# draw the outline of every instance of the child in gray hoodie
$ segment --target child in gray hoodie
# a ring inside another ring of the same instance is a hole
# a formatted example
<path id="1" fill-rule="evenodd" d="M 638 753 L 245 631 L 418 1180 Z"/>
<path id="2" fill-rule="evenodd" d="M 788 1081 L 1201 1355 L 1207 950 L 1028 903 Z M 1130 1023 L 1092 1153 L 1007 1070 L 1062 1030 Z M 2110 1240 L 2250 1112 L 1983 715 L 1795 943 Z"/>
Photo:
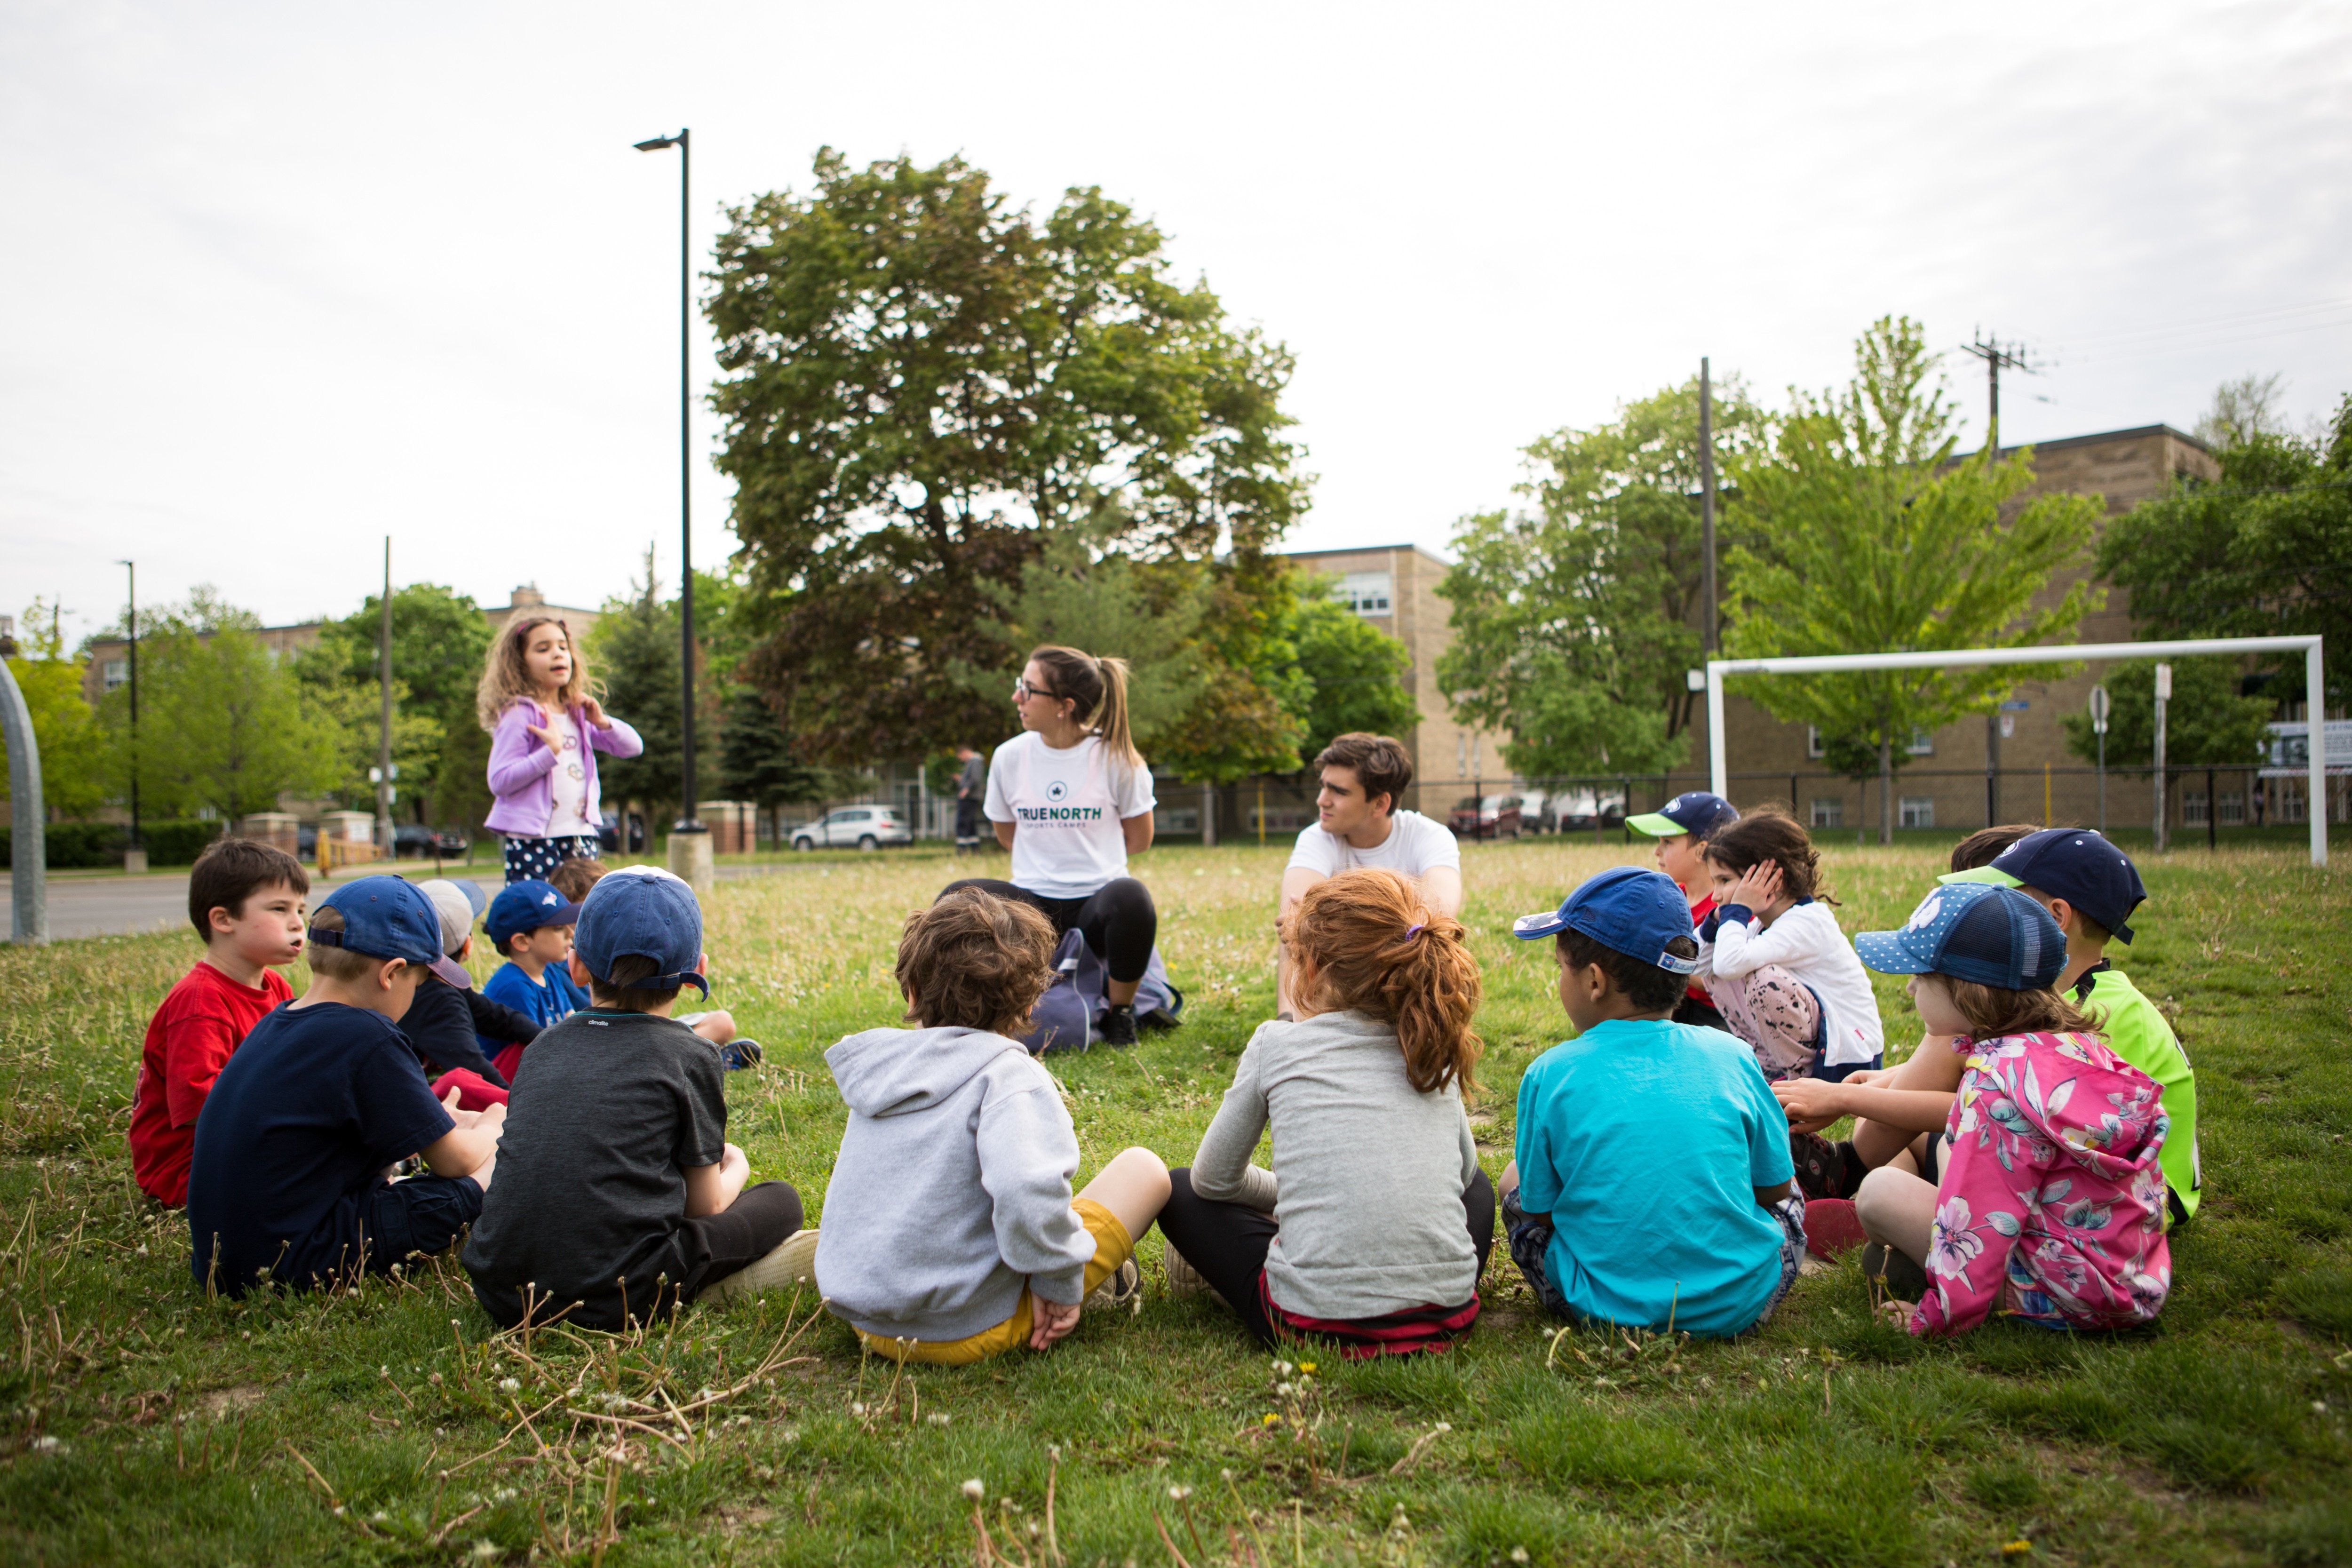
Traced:
<path id="1" fill-rule="evenodd" d="M 1132 1251 L 1170 1195 L 1169 1172 L 1158 1156 L 1141 1147 L 1124 1150 L 1073 1200 L 1069 1184 L 1081 1152 L 1056 1083 L 1015 1038 L 1050 981 L 1055 931 L 1036 910 L 965 887 L 908 918 L 895 971 L 914 1027 L 868 1030 L 842 1039 L 826 1057 L 851 1114 L 826 1194 L 814 1269 L 820 1292 L 876 1354 L 935 1364 L 971 1364 L 1021 1346 L 1043 1351 L 1075 1329 L 1087 1298 L 1118 1277 L 1112 1299 L 1124 1300 L 1139 1284 Z"/>

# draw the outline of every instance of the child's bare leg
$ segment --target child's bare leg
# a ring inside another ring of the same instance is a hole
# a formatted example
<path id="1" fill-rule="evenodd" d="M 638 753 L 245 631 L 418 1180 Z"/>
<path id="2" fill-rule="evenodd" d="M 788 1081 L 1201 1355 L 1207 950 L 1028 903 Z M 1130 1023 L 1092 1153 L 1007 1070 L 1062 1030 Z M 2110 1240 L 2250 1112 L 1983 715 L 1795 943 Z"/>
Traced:
<path id="1" fill-rule="evenodd" d="M 714 1009 L 703 1015 L 692 1026 L 695 1031 L 715 1046 L 724 1046 L 732 1041 L 739 1032 L 730 1012 L 723 1009 Z"/>
<path id="2" fill-rule="evenodd" d="M 1853 1198 L 1857 1218 L 1870 1239 L 1894 1247 L 1916 1262 L 1924 1265 L 1931 1239 L 1937 1188 L 1918 1176 L 1889 1166 L 1869 1172 Z"/>
<path id="3" fill-rule="evenodd" d="M 1113 1158 L 1078 1194 L 1104 1206 L 1117 1216 L 1131 1239 L 1139 1237 L 1148 1230 L 1168 1200 L 1171 1189 L 1168 1169 L 1159 1156 L 1148 1149 L 1130 1146 Z"/>

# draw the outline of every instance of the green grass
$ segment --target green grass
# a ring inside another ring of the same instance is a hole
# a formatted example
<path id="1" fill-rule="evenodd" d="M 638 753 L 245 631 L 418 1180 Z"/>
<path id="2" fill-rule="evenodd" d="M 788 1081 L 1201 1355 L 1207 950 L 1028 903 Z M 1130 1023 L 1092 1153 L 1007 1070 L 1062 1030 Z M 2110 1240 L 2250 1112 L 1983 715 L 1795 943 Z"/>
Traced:
<path id="1" fill-rule="evenodd" d="M 2033 1562 L 2352 1562 L 2346 1409 L 2352 1406 L 2352 1071 L 2345 884 L 2281 849 L 2207 854 L 2200 846 L 2145 868 L 2154 896 L 2125 964 L 2177 1019 L 2202 1077 L 2205 1213 L 2175 1240 L 2176 1294 L 2151 1331 L 2081 1341 L 1998 1323 L 1954 1343 L 1921 1344 L 1871 1317 L 1853 1264 L 1803 1279 L 1766 1331 L 1738 1343 L 1636 1342 L 1585 1331 L 1554 1342 L 1506 1265 L 1487 1275 L 1487 1316 L 1454 1357 L 1279 1377 L 1218 1310 L 1161 1294 L 1152 1235 L 1140 1313 L 1087 1320 L 1066 1346 L 973 1369 L 887 1372 L 807 1303 L 771 1298 L 626 1340 L 541 1331 L 527 1344 L 494 1336 L 451 1264 L 340 1298 L 207 1302 L 188 1280 L 184 1221 L 151 1207 L 131 1184 L 123 1141 L 140 1037 L 154 1002 L 194 956 L 185 937 L 102 938 L 0 954 L 0 1558 L 21 1562 L 593 1562 L 611 1520 L 604 1563 L 971 1563 L 974 1478 L 998 1547 L 1038 1563 L 1049 1484 L 1059 1545 L 1070 1563 L 1170 1563 L 1160 1528 L 1194 1568 L 1248 1559 L 1328 1563 L 1709 1562 L 1863 1565 L 2000 1561 L 2003 1542 L 2031 1541 Z M 820 1054 L 840 1034 L 895 1017 L 889 965 L 899 920 L 968 863 L 922 851 L 822 857 L 719 888 L 709 937 L 720 1001 L 769 1045 L 768 1067 L 730 1079 L 732 1130 L 761 1175 L 787 1177 L 820 1205 L 843 1117 Z M 1087 1170 L 1131 1142 L 1187 1160 L 1271 994 L 1272 903 L 1280 850 L 1157 849 L 1138 866 L 1161 902 L 1164 952 L 1192 1002 L 1181 1032 L 1055 1064 L 1074 1100 Z M 1493 1171 L 1507 1157 L 1516 1078 L 1561 1032 L 1547 953 L 1511 942 L 1505 925 L 1625 852 L 1535 841 L 1468 852 L 1469 919 L 1487 983 L 1480 1132 Z M 1940 864 L 1939 851 L 1829 850 L 1848 929 L 1899 921 Z M 635 1414 L 676 1440 L 564 1415 L 565 1409 Z M 1906 1003 L 1883 990 L 1891 1037 L 1914 1037 Z M 707 1389 L 726 1395 L 676 1424 L 666 1411 Z"/>

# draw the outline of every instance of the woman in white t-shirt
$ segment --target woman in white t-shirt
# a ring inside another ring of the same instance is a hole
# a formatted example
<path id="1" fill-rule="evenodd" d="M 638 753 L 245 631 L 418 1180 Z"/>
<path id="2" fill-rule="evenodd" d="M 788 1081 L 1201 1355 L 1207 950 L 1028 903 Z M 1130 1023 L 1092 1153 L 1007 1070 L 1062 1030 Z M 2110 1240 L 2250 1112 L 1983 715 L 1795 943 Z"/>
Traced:
<path id="1" fill-rule="evenodd" d="M 1133 1000 L 1156 942 L 1157 912 L 1145 885 L 1127 875 L 1128 856 L 1150 846 L 1155 800 L 1150 774 L 1129 731 L 1126 661 L 1051 645 L 1034 649 L 1013 690 L 1024 732 L 996 748 L 988 774 L 985 812 L 1012 857 L 1011 880 L 971 879 L 952 883 L 946 892 L 971 886 L 1035 906 L 1054 922 L 1057 936 L 1076 928 L 1106 965 L 1109 1008 L 1099 1028 L 1102 1040 L 1118 1046 L 1135 1042 Z"/>

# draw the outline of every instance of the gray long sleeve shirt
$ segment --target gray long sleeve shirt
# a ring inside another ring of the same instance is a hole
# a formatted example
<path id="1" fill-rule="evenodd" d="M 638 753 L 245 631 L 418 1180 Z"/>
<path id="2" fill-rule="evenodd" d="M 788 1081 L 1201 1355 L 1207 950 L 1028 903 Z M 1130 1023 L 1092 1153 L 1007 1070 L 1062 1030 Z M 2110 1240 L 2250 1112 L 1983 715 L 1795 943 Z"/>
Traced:
<path id="1" fill-rule="evenodd" d="M 1271 1296 L 1286 1311 L 1328 1319 L 1360 1320 L 1425 1305 L 1457 1306 L 1476 1289 L 1477 1263 L 1465 1221 L 1462 1195 L 1477 1173 L 1475 1142 L 1455 1085 L 1427 1094 L 1412 1088 L 1394 1029 L 1362 1015 L 1345 1013 L 1261 1025 L 1245 1049 L 1233 1082 L 1193 1161 L 1192 1182 L 1199 1196 L 1227 1202 L 1248 1201 L 1250 1158 L 1269 1121 L 1273 1130 L 1277 1234 L 1265 1265 Z"/>

